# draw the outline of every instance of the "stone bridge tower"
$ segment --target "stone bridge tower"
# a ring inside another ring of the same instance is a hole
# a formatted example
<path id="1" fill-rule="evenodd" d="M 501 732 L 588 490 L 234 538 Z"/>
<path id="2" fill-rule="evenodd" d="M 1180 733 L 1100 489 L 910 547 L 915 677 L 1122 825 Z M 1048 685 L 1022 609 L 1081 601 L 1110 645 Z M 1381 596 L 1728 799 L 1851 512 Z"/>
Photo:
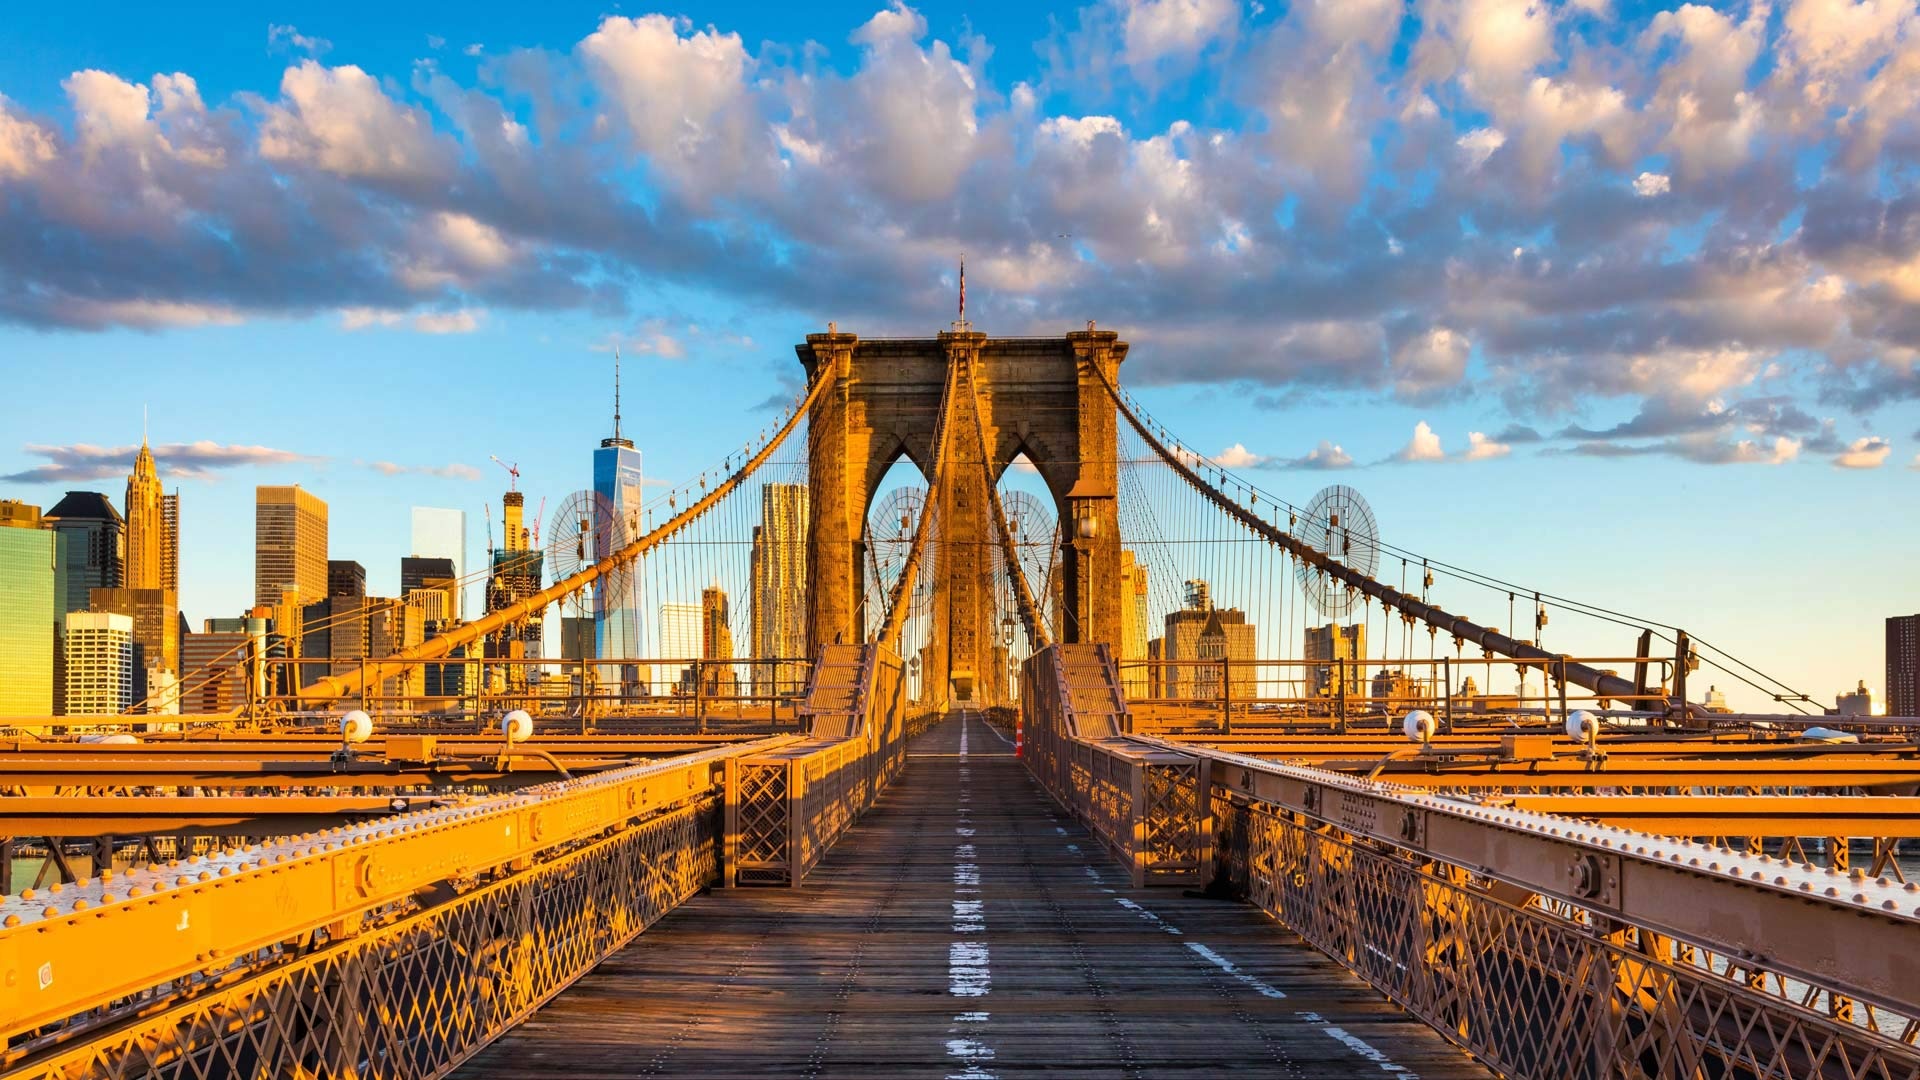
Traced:
<path id="1" fill-rule="evenodd" d="M 1116 411 L 1094 366 L 1116 384 L 1128 348 L 1114 332 L 1090 329 L 1057 338 L 994 338 L 967 330 L 925 339 L 862 339 L 847 333 L 814 334 L 795 348 L 809 378 L 834 380 L 809 417 L 808 645 L 862 641 L 866 629 L 864 525 L 877 484 L 903 454 L 933 483 L 933 441 L 948 369 L 959 364 L 979 395 L 986 446 L 978 446 L 969 414 L 957 414 L 932 562 L 921 569 L 936 581 L 934 628 L 923 674 L 932 699 L 977 698 L 997 670 L 993 651 L 1001 644 L 993 554 L 997 541 L 985 478 L 978 465 L 983 452 L 995 483 L 1013 459 L 1023 453 L 1036 466 L 1055 503 L 1064 545 L 1062 636 L 1067 641 L 1118 642 L 1120 630 L 1120 541 L 1116 508 Z"/>

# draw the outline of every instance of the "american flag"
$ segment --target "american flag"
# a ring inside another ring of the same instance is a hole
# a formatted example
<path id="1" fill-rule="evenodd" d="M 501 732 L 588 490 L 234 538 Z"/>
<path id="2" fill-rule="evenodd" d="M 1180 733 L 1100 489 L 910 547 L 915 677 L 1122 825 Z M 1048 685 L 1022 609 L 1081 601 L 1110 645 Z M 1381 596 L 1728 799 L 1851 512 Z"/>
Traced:
<path id="1" fill-rule="evenodd" d="M 966 297 L 964 256 L 961 257 L 959 268 L 959 283 L 958 316 L 960 321 L 965 322 L 965 303 Z"/>

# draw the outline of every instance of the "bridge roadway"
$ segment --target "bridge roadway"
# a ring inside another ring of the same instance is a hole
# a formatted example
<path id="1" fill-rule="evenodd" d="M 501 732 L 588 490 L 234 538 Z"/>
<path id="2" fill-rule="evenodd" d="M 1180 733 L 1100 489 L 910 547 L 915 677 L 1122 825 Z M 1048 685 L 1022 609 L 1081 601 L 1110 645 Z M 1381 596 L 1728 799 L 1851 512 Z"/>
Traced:
<path id="1" fill-rule="evenodd" d="M 699 1076 L 703 1077 L 850 1076 L 986 1078 L 1054 1074 L 1121 1078 L 1242 1072 L 1275 1077 L 1457 1078 L 1491 1075 L 1457 1048 L 1249 906 L 1193 897 L 1171 889 L 1136 889 L 1090 834 L 1057 807 L 1014 756 L 1012 746 L 976 713 L 954 713 L 910 747 L 908 769 L 799 888 L 720 890 L 695 897 L 457 1071 L 464 1078 Z"/>

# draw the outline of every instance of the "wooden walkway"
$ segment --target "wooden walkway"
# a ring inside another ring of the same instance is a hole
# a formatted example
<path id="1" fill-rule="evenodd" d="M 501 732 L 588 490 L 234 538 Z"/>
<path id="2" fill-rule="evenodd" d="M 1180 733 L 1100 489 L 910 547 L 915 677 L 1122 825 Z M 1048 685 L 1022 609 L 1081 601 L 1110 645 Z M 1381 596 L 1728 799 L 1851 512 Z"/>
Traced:
<path id="1" fill-rule="evenodd" d="M 1227 1071 L 1270 1077 L 1457 1078 L 1490 1075 L 1466 1055 L 1249 906 L 1127 886 L 1120 868 L 1035 783 L 1004 740 L 978 716 L 956 714 L 919 739 L 906 773 L 798 890 L 716 890 L 683 906 L 461 1069 L 461 1077 L 942 1077 L 975 1079 L 1069 1073 L 1082 1077 L 1208 1076 Z"/>

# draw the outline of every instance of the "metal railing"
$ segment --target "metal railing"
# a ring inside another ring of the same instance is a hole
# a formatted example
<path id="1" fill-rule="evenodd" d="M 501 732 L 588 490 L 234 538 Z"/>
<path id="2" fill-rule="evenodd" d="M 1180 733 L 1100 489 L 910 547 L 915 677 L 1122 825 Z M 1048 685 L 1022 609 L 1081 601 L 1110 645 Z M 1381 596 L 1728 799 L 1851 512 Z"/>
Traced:
<path id="1" fill-rule="evenodd" d="M 407 672 L 378 680 L 359 677 L 357 693 L 346 702 L 368 712 L 384 725 L 462 725 L 468 718 L 524 709 L 538 721 L 573 720 L 573 730 L 589 731 L 624 720 L 688 720 L 703 730 L 706 723 L 754 723 L 799 728 L 799 711 L 813 663 L 807 658 L 637 658 L 569 660 L 495 657 L 443 657 L 421 662 Z M 265 662 L 266 684 L 280 690 L 261 694 L 247 710 L 254 715 L 295 719 L 311 706 L 303 703 L 297 687 L 326 673 L 358 672 L 382 663 L 377 659 L 337 662 L 324 659 L 275 658 Z M 317 715 L 335 715 L 349 704 L 336 703 Z"/>
<path id="2" fill-rule="evenodd" d="M 725 869 L 727 885 L 800 885 L 829 848 L 902 770 L 909 733 L 904 665 L 884 644 L 826 646 L 815 668 L 803 712 L 810 716 L 814 738 L 729 762 Z"/>
<path id="3" fill-rule="evenodd" d="M 1505 1074 L 1522 1077 L 1920 1077 L 1920 986 L 1910 959 L 1920 953 L 1920 887 L 1697 843 L 1155 739 L 1114 735 L 1118 722 L 1085 684 L 1103 671 L 1119 676 L 1098 646 L 1057 646 L 1033 657 L 1024 673 L 1029 764 L 1048 788 L 1135 866 L 1135 881 L 1187 882 L 1246 897 L 1385 994 Z M 1142 874 L 1140 853 L 1173 850 L 1151 838 L 1189 836 L 1204 833 L 1194 873 Z M 1146 795 L 1144 759 L 1165 753 L 1165 785 L 1181 793 Z"/>
<path id="4" fill-rule="evenodd" d="M 775 737 L 313 834 L 292 836 L 0 899 L 0 1065 L 10 1076 L 437 1076 L 483 1046 L 665 912 L 718 877 L 726 764 L 733 758 L 777 749 L 793 738 Z"/>
<path id="5" fill-rule="evenodd" d="M 1343 731 L 1385 727 L 1415 708 L 1433 713 L 1442 732 L 1518 716 L 1561 717 L 1571 710 L 1649 714 L 1665 713 L 1672 657 L 1558 657 L 1546 659 L 1485 656 L 1478 658 L 1441 657 L 1433 659 L 1264 659 L 1118 660 L 1118 678 L 1130 704 L 1136 731 L 1147 732 Z M 1600 695 L 1571 684 L 1566 675 L 1571 666 L 1607 671 L 1645 666 L 1649 685 L 1645 693 Z"/>

